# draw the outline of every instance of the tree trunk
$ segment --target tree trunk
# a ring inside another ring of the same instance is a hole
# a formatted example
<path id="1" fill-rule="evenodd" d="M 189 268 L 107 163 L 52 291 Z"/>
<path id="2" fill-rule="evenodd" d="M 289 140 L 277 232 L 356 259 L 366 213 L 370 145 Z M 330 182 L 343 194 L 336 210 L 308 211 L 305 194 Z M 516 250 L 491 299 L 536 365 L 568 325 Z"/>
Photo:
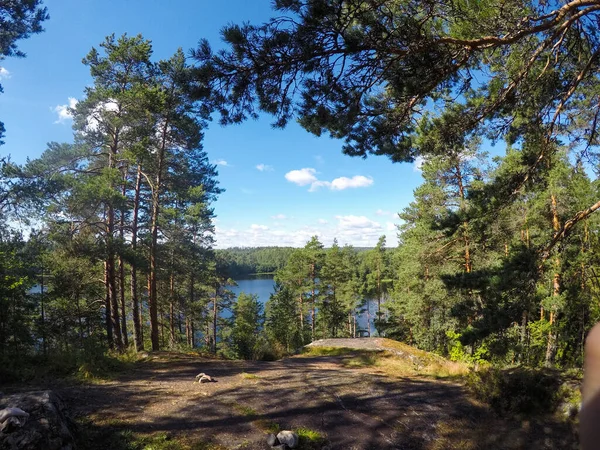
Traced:
<path id="1" fill-rule="evenodd" d="M 127 321 L 125 299 L 125 274 L 124 261 L 122 251 L 119 251 L 118 265 L 119 283 L 120 306 L 121 310 L 121 327 L 124 347 L 128 347 L 129 345 L 127 329 Z M 124 242 L 125 214 L 125 209 L 124 207 L 120 211 L 119 234 L 122 246 Z M 121 194 L 125 197 L 127 189 L 127 174 L 128 170 L 127 166 L 123 166 L 123 181 Z"/>
<path id="2" fill-rule="evenodd" d="M 186 332 L 188 345 L 192 348 L 196 347 L 195 346 L 193 332 L 193 319 L 191 310 L 194 303 L 195 292 L 194 279 L 194 275 L 192 272 L 190 275 L 189 297 L 188 302 L 188 306 L 186 309 Z"/>
<path id="3" fill-rule="evenodd" d="M 174 315 L 175 317 L 174 298 L 174 275 L 175 274 L 171 273 L 170 278 L 170 283 L 169 296 L 170 302 L 169 306 L 170 308 L 169 312 L 170 318 L 169 322 L 170 328 L 170 344 L 173 348 L 176 342 L 175 327 L 175 322 Z"/>
<path id="4" fill-rule="evenodd" d="M 311 278 L 312 282 L 311 297 L 311 342 L 315 341 L 315 329 L 316 309 L 315 286 L 315 265 L 313 262 L 311 265 Z"/>
<path id="5" fill-rule="evenodd" d="M 47 355 L 47 344 L 46 340 L 45 319 L 45 315 L 44 292 L 44 268 L 42 264 L 41 273 L 40 293 L 40 297 L 41 331 L 42 344 L 43 354 L 45 358 Z"/>
<path id="6" fill-rule="evenodd" d="M 119 300 L 117 294 L 115 263 L 114 235 L 115 231 L 115 211 L 111 200 L 107 203 L 106 216 L 106 282 L 110 306 L 110 311 L 114 340 L 117 350 L 122 351 L 123 347 L 123 343 L 119 317 Z M 108 152 L 108 167 L 109 171 L 115 168 L 114 158 L 116 157 L 118 148 L 119 136 L 118 130 L 116 130 L 112 144 Z M 115 187 L 111 183 L 111 188 Z"/>
<path id="7" fill-rule="evenodd" d="M 303 304 L 303 300 L 302 291 L 299 296 L 299 319 L 301 335 L 301 342 L 304 346 L 304 325 Z"/>
<path id="8" fill-rule="evenodd" d="M 109 291 L 108 274 L 106 260 L 104 263 L 104 273 L 105 295 L 105 321 L 107 333 L 107 342 L 110 349 L 114 349 L 114 339 L 112 325 L 112 319 L 110 297 Z"/>
<path id="9" fill-rule="evenodd" d="M 550 328 L 547 339 L 547 346 L 545 358 L 545 366 L 553 368 L 557 349 L 557 336 L 554 324 L 555 325 L 556 305 L 553 305 L 550 311 Z M 555 269 L 553 279 L 553 288 L 552 297 L 557 298 L 560 294 L 561 285 L 560 282 L 560 260 L 558 256 L 554 260 Z M 561 227 L 557 211 L 557 203 L 555 195 L 552 193 L 551 198 L 552 224 L 555 233 L 559 232 Z"/>
<path id="10" fill-rule="evenodd" d="M 212 351 L 215 355 L 217 351 L 217 315 L 218 309 L 217 305 L 218 299 L 218 286 L 215 291 L 215 297 L 213 303 L 213 347 Z"/>
<path id="11" fill-rule="evenodd" d="M 167 138 L 167 133 L 169 126 L 169 121 L 167 118 L 163 126 L 161 142 L 161 146 L 158 152 L 157 171 L 155 180 L 155 184 L 152 190 L 151 234 L 150 251 L 150 281 L 149 304 L 150 314 L 151 334 L 152 350 L 156 352 L 160 348 L 158 336 L 157 309 L 157 258 L 158 236 L 158 220 L 160 209 L 160 196 L 164 167 Z"/>
<path id="12" fill-rule="evenodd" d="M 143 351 L 143 338 L 141 324 L 141 311 L 138 298 L 137 277 L 137 265 L 136 260 L 138 224 L 138 219 L 140 199 L 141 184 L 142 178 L 141 164 L 138 164 L 135 189 L 133 206 L 132 231 L 131 245 L 133 256 L 131 267 L 131 294 L 134 330 L 134 337 L 135 347 L 137 351 Z"/>

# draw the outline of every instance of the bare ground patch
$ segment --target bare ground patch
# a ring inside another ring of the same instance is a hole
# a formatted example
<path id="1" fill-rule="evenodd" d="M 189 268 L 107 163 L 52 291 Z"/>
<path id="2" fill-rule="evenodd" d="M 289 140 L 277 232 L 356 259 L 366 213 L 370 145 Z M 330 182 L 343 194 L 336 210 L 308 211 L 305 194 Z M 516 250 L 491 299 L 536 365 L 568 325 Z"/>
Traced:
<path id="1" fill-rule="evenodd" d="M 214 360 L 188 355 L 158 354 L 111 381 L 87 385 L 70 385 L 55 388 L 66 401 L 80 428 L 80 448 L 101 449 L 157 448 L 218 450 L 239 448 L 266 449 L 265 433 L 279 429 L 305 429 L 321 437 L 318 441 L 304 443 L 305 448 L 321 448 L 325 445 L 341 449 L 558 449 L 577 448 L 576 437 L 570 427 L 551 418 L 526 421 L 497 419 L 487 407 L 472 400 L 461 383 L 424 377 L 390 376 L 373 365 L 348 363 L 361 352 L 332 356 L 301 356 L 273 362 L 228 361 Z M 158 436 L 163 444 L 154 446 L 139 444 L 127 446 L 124 442 L 131 435 L 139 437 Z M 213 376 L 219 382 L 202 384 L 194 383 L 194 377 L 201 371 Z"/>

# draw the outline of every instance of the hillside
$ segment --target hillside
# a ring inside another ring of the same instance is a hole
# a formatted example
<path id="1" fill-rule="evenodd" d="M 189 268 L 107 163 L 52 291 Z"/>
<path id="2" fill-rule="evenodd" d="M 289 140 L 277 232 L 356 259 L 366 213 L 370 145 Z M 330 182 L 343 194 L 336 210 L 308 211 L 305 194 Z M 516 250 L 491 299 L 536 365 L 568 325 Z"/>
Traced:
<path id="1" fill-rule="evenodd" d="M 306 354 L 274 362 L 213 360 L 192 355 L 162 353 L 152 355 L 115 379 L 86 385 L 65 385 L 55 388 L 64 398 L 79 427 L 78 449 L 259 449 L 266 448 L 265 433 L 279 428 L 299 430 L 303 440 L 302 448 L 381 449 L 572 448 L 576 441 L 568 427 L 552 419 L 520 421 L 497 419 L 484 404 L 474 402 L 457 376 L 461 368 L 441 358 L 403 346 L 399 348 L 386 339 L 356 339 L 352 345 L 360 348 L 347 350 L 348 342 L 331 340 L 311 346 Z M 216 378 L 218 383 L 194 384 L 194 376 L 202 371 Z M 429 376 L 418 375 L 425 367 L 438 367 Z"/>

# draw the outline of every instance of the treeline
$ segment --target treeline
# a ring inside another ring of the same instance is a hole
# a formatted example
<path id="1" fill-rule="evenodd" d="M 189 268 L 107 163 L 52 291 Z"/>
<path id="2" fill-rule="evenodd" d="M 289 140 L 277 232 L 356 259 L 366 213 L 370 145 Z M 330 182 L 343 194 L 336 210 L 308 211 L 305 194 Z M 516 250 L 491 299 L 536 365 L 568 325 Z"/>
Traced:
<path id="1" fill-rule="evenodd" d="M 5 158 L 1 164 L 0 195 L 0 359 L 3 367 L 20 363 L 28 356 L 91 353 L 107 346 L 121 352 L 130 346 L 137 350 L 184 346 L 194 347 L 198 328 L 211 332 L 220 288 L 228 281 L 217 270 L 211 247 L 213 243 L 212 205 L 220 191 L 215 166 L 210 164 L 201 143 L 208 112 L 203 103 L 190 97 L 193 86 L 182 50 L 166 60 L 152 61 L 152 44 L 140 36 L 117 38 L 111 36 L 84 58 L 93 80 L 82 98 L 72 110 L 74 139 L 73 144 L 51 143 L 41 157 L 18 167 Z M 19 224 L 32 224 L 31 235 L 24 237 L 12 229 Z"/>
<path id="2" fill-rule="evenodd" d="M 600 318 L 600 220 L 597 215 L 585 215 L 577 224 L 568 218 L 581 216 L 600 193 L 599 182 L 590 180 L 586 166 L 568 159 L 564 150 L 558 149 L 547 165 L 544 177 L 537 178 L 535 183 L 522 188 L 510 204 L 503 201 L 504 180 L 523 167 L 515 161 L 515 151 L 491 161 L 474 145 L 428 159 L 422 165 L 424 182 L 415 192 L 415 200 L 401 214 L 400 243 L 397 249 L 386 249 L 382 239 L 374 249 L 358 254 L 349 247 L 325 249 L 315 236 L 304 248 L 293 251 L 287 263 L 276 275 L 278 290 L 267 305 L 267 330 L 278 344 L 289 349 L 319 338 L 356 336 L 354 323 L 357 318 L 367 324 L 364 331 L 370 332 L 370 321 L 365 322 L 369 302 L 377 303 L 373 319 L 378 333 L 454 359 L 535 366 L 582 367 L 585 335 Z"/>
<path id="3" fill-rule="evenodd" d="M 237 247 L 215 250 L 215 254 L 220 265 L 223 269 L 230 277 L 237 278 L 259 273 L 266 274 L 271 274 L 284 267 L 294 249 L 291 247 L 274 247 Z"/>

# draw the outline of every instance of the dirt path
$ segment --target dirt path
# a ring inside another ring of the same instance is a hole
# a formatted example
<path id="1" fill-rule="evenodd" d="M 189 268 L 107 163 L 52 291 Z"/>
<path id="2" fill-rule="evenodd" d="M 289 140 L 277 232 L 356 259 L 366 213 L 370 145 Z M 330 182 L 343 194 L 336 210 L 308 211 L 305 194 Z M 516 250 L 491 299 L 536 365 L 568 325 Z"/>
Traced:
<path id="1" fill-rule="evenodd" d="M 471 402 L 460 384 L 424 378 L 392 378 L 382 375 L 372 368 L 348 368 L 346 362 L 352 356 L 320 357 L 297 357 L 275 362 L 218 361 L 191 356 L 164 355 L 139 364 L 134 370 L 111 382 L 93 385 L 63 387 L 59 392 L 66 399 L 74 416 L 90 418 L 97 431 L 109 433 L 113 427 L 125 428 L 134 433 L 166 432 L 175 438 L 191 442 L 210 442 L 226 448 L 265 449 L 265 431 L 275 423 L 282 429 L 308 428 L 321 433 L 327 440 L 313 448 L 368 449 L 572 448 L 572 437 L 557 425 L 498 421 L 482 406 Z M 216 378 L 219 382 L 203 384 L 193 383 L 198 372 L 204 372 Z M 81 443 L 84 448 L 104 448 L 100 441 Z M 375 341 L 368 343 L 365 339 L 365 346 L 377 345 Z"/>

